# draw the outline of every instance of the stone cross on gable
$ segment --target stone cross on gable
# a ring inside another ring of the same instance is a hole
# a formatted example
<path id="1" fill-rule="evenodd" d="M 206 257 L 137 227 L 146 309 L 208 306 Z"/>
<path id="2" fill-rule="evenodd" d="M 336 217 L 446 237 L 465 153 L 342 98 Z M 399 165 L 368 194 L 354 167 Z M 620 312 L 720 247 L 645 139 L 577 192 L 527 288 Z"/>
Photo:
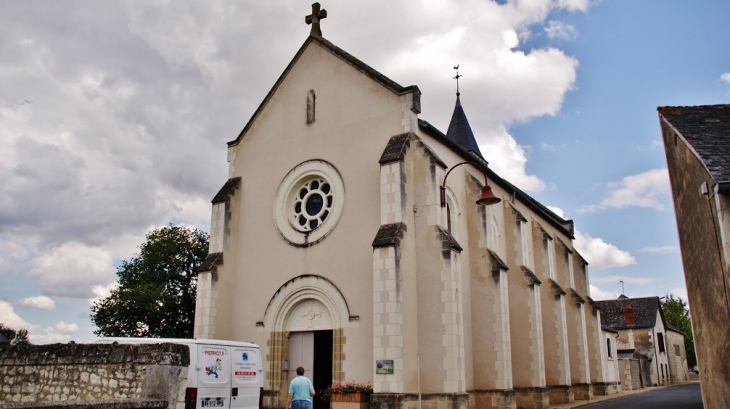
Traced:
<path id="1" fill-rule="evenodd" d="M 310 35 L 320 36 L 321 38 L 322 34 L 320 27 L 320 20 L 327 17 L 327 11 L 323 9 L 320 10 L 320 3 L 312 3 L 312 14 L 305 17 L 306 24 L 311 24 L 312 26 L 310 33 Z"/>

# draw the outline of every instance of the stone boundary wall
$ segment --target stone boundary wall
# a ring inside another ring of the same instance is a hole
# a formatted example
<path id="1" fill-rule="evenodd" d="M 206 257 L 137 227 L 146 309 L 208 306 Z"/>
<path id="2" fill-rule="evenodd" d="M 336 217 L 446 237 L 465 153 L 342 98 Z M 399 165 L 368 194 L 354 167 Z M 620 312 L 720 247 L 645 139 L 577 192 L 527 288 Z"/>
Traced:
<path id="1" fill-rule="evenodd" d="M 0 346 L 0 409 L 38 407 L 51 408 L 62 407 L 149 408 L 174 408 L 178 402 L 183 402 L 190 359 L 188 346 L 168 343 L 132 345 L 108 344 L 70 344 Z"/>

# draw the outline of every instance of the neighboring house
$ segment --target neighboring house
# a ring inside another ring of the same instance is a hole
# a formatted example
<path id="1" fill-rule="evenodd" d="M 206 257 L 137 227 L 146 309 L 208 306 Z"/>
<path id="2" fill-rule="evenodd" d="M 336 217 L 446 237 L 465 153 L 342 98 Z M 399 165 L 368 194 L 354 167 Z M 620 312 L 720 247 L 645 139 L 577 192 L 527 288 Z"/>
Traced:
<path id="1" fill-rule="evenodd" d="M 0 344 L 10 344 L 11 341 L 5 334 L 1 333 L 0 334 Z"/>
<path id="2" fill-rule="evenodd" d="M 730 299 L 728 263 L 730 259 L 730 163 L 730 105 L 714 105 L 687 107 L 658 107 L 660 123 L 671 185 L 691 314 L 695 345 L 705 408 L 730 408 L 730 360 L 727 355 L 730 350 Z"/>
<path id="3" fill-rule="evenodd" d="M 687 356 L 685 346 L 685 342 L 684 333 L 679 330 L 668 323 L 665 323 L 667 331 L 667 345 L 670 353 L 669 362 L 672 382 L 680 382 L 689 380 Z"/>
<path id="4" fill-rule="evenodd" d="M 602 325 L 602 332 L 605 343 L 602 348 L 605 361 L 604 364 L 604 377 L 606 382 L 612 386 L 607 390 L 608 394 L 618 393 L 622 388 L 621 387 L 620 368 L 617 347 L 617 339 L 619 335 L 617 330 Z"/>
<path id="5" fill-rule="evenodd" d="M 334 382 L 365 382 L 373 384 L 372 409 L 415 407 L 420 399 L 425 407 L 476 408 L 540 408 L 606 393 L 617 386 L 608 364 L 599 310 L 590 298 L 587 263 L 573 247 L 574 226 L 488 168 L 489 153 L 480 151 L 457 92 L 454 111 L 446 134 L 421 118 L 420 91 L 417 86 L 402 87 L 322 37 L 317 19 L 324 17 L 317 5 L 309 19 L 314 28 L 240 134 L 228 143 L 229 179 L 213 199 L 209 257 L 199 271 L 194 337 L 253 341 L 261 346 L 266 407 L 283 408 L 289 382 L 298 366 L 303 366 L 318 391 Z"/>
<path id="6" fill-rule="evenodd" d="M 663 385 L 671 383 L 669 364 L 670 359 L 667 347 L 667 331 L 665 326 L 659 297 L 629 298 L 622 295 L 616 300 L 596 301 L 601 310 L 602 325 L 618 331 L 617 345 L 618 353 L 623 355 L 644 356 L 650 364 L 648 382 L 645 381 L 644 385 Z"/>

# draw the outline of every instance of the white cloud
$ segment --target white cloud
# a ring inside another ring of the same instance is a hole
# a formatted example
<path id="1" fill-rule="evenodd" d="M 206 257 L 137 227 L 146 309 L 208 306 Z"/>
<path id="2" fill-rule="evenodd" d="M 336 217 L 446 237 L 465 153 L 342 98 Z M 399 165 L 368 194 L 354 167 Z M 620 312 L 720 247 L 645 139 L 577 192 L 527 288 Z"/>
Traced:
<path id="1" fill-rule="evenodd" d="M 676 246 L 662 246 L 658 247 L 645 247 L 638 250 L 640 252 L 651 253 L 655 253 L 662 254 L 678 252 L 679 248 Z"/>
<path id="2" fill-rule="evenodd" d="M 16 271 L 31 259 L 32 255 L 29 245 L 20 241 L 21 240 L 15 241 L 0 237 L 0 267 L 0 272 L 9 272 Z"/>
<path id="3" fill-rule="evenodd" d="M 68 323 L 61 321 L 55 324 L 51 327 L 48 328 L 54 332 L 64 334 L 69 334 L 78 332 L 79 328 L 77 324 L 73 323 Z"/>
<path id="4" fill-rule="evenodd" d="M 545 28 L 545 31 L 549 38 L 571 39 L 575 39 L 577 36 L 577 32 L 574 26 L 558 21 L 550 20 Z"/>
<path id="5" fill-rule="evenodd" d="M 642 285 L 646 285 L 656 281 L 652 278 L 646 277 L 636 277 L 628 276 L 610 275 L 612 276 L 600 277 L 591 277 L 591 282 L 608 283 L 614 283 L 619 284 L 621 280 L 626 284 Z"/>
<path id="6" fill-rule="evenodd" d="M 542 191 L 546 187 L 545 183 L 536 176 L 527 174 L 526 169 L 527 157 L 524 150 L 504 128 L 500 128 L 491 138 L 490 142 L 480 146 L 480 150 L 490 163 L 490 167 L 495 170 L 498 174 L 517 186 L 524 190 L 531 191 Z"/>
<path id="7" fill-rule="evenodd" d="M 111 291 L 118 287 L 120 285 L 116 282 L 114 282 L 106 286 L 102 285 L 96 285 L 92 287 L 92 291 L 94 295 L 94 297 L 88 299 L 89 305 L 91 306 L 102 299 L 109 297 L 111 295 Z"/>
<path id="8" fill-rule="evenodd" d="M 625 177 L 619 182 L 611 182 L 607 183 L 605 189 L 608 194 L 603 198 L 599 204 L 580 207 L 579 211 L 586 212 L 609 208 L 645 207 L 657 210 L 663 210 L 667 199 L 671 193 L 667 168 L 655 169 L 642 173 Z"/>
<path id="9" fill-rule="evenodd" d="M 689 303 L 688 295 L 687 290 L 685 287 L 680 287 L 678 288 L 672 289 L 669 293 L 684 300 L 685 302 Z"/>
<path id="10" fill-rule="evenodd" d="M 730 84 L 730 72 L 726 72 L 728 73 L 723 73 L 720 78 L 725 82 L 729 84 Z"/>
<path id="11" fill-rule="evenodd" d="M 541 145 L 542 149 L 545 150 L 549 151 L 553 151 L 558 150 L 556 149 L 558 148 L 553 145 L 543 142 Z"/>
<path id="12" fill-rule="evenodd" d="M 558 0 L 557 2 L 560 7 L 575 11 L 579 10 L 580 11 L 587 11 L 590 5 L 590 0 Z"/>
<path id="13" fill-rule="evenodd" d="M 574 245 L 576 249 L 586 260 L 590 265 L 590 269 L 594 271 L 611 268 L 622 267 L 637 263 L 635 259 L 629 252 L 620 249 L 614 245 L 607 243 L 602 238 L 594 238 L 576 231 Z"/>
<path id="14" fill-rule="evenodd" d="M 28 277 L 40 286 L 44 294 L 80 298 L 87 298 L 93 295 L 92 287 L 96 285 L 105 285 L 114 280 L 114 268 L 110 252 L 97 247 L 92 247 L 76 242 L 68 242 L 40 256 L 34 261 L 32 270 L 28 273 Z"/>
<path id="15" fill-rule="evenodd" d="M 564 212 L 561 208 L 552 206 L 546 206 L 548 209 L 562 218 L 564 218 Z"/>
<path id="16" fill-rule="evenodd" d="M 16 306 L 36 309 L 47 310 L 52 310 L 55 308 L 55 304 L 53 300 L 46 296 L 40 296 L 28 297 L 16 302 Z"/>
<path id="17" fill-rule="evenodd" d="M 74 334 L 78 332 L 79 328 L 77 324 L 60 321 L 53 325 L 41 328 L 37 327 L 33 333 L 29 333 L 29 338 L 32 343 L 37 344 L 66 343 L 74 339 Z"/>
<path id="18" fill-rule="evenodd" d="M 612 291 L 604 291 L 595 286 L 591 284 L 589 285 L 590 289 L 590 297 L 595 300 L 611 300 L 616 299 L 620 296 L 620 292 Z"/>
<path id="19" fill-rule="evenodd" d="M 26 329 L 31 330 L 29 329 L 33 326 L 29 323 L 16 314 L 11 304 L 5 301 L 0 300 L 0 323 L 10 328 L 15 330 Z"/>

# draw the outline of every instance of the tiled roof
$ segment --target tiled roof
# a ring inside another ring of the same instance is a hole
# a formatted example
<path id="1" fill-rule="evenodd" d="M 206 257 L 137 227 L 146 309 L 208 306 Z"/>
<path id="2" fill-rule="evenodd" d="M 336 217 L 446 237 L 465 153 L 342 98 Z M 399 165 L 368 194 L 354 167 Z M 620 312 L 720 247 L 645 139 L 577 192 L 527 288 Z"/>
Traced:
<path id="1" fill-rule="evenodd" d="M 225 202 L 228 198 L 234 194 L 236 189 L 240 188 L 241 177 L 235 177 L 228 180 L 214 197 L 211 202 L 214 204 Z"/>
<path id="2" fill-rule="evenodd" d="M 456 103 L 446 135 L 450 139 L 467 152 L 472 151 L 480 157 L 483 157 L 480 151 L 471 128 L 468 121 L 465 113 L 460 101 L 458 94 L 457 95 Z"/>
<path id="3" fill-rule="evenodd" d="M 376 248 L 394 246 L 403 238 L 403 235 L 406 230 L 406 224 L 401 222 L 399 223 L 394 223 L 381 225 L 372 243 L 372 247 Z"/>
<path id="4" fill-rule="evenodd" d="M 659 297 L 646 297 L 642 298 L 622 298 L 615 300 L 595 301 L 601 311 L 601 317 L 602 325 L 617 329 L 642 328 L 653 328 L 656 324 L 656 319 L 660 304 Z M 634 325 L 627 325 L 625 318 L 625 309 L 628 304 L 631 304 L 634 317 Z"/>
<path id="5" fill-rule="evenodd" d="M 730 105 L 706 105 L 702 106 L 676 107 L 659 107 L 657 112 L 686 139 L 704 163 L 713 179 L 718 182 L 730 181 Z"/>

